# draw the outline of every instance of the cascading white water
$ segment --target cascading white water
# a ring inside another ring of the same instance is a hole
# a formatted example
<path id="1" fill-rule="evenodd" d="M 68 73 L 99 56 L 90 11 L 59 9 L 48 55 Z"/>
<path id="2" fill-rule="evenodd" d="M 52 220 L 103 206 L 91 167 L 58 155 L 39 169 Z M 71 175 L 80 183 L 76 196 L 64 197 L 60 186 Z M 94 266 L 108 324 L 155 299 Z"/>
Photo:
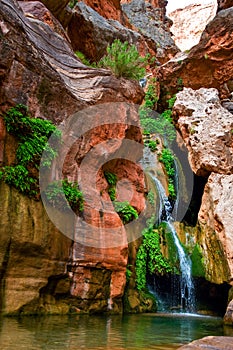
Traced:
<path id="1" fill-rule="evenodd" d="M 165 221 L 171 233 L 176 247 L 180 264 L 180 270 L 181 274 L 180 279 L 180 305 L 182 309 L 189 312 L 193 312 L 195 309 L 195 302 L 194 287 L 192 279 L 191 270 L 191 259 L 187 255 L 184 250 L 180 242 L 173 224 L 173 220 L 171 215 L 172 207 L 167 196 L 164 188 L 160 181 L 152 174 L 151 175 L 156 185 L 158 192 L 160 200 L 160 215 L 161 221 Z"/>

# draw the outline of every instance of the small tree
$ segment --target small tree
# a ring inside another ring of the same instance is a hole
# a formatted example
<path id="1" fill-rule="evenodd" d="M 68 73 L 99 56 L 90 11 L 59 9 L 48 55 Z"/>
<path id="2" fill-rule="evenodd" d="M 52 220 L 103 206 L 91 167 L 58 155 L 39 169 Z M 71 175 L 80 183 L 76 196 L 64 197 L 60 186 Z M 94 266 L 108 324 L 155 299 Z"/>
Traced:
<path id="1" fill-rule="evenodd" d="M 114 75 L 118 77 L 125 77 L 125 78 L 138 80 L 145 76 L 146 72 L 146 67 L 149 63 L 149 54 L 144 57 L 140 56 L 140 55 L 135 45 L 130 45 L 126 40 L 123 44 L 118 38 L 112 44 L 107 47 L 107 54 L 102 58 L 98 64 L 99 67 L 110 68 Z"/>

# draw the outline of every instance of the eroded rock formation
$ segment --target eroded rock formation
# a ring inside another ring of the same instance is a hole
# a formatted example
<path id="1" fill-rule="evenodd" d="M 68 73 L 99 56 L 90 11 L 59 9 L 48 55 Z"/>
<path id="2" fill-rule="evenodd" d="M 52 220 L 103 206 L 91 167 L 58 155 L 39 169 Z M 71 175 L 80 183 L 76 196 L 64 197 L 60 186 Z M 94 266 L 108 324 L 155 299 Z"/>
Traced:
<path id="1" fill-rule="evenodd" d="M 206 273 L 206 278 L 215 283 L 231 282 L 233 277 L 233 257 L 232 253 L 233 235 L 232 228 L 230 223 L 233 219 L 231 211 L 231 202 L 232 176 L 233 172 L 232 163 L 232 131 L 233 125 L 232 114 L 222 107 L 219 98 L 217 89 L 200 89 L 195 91 L 189 88 L 184 88 L 184 90 L 177 94 L 177 99 L 174 106 L 174 116 L 178 127 L 189 153 L 189 158 L 190 164 L 194 173 L 200 176 L 208 177 L 208 181 L 206 185 L 198 217 L 199 229 L 197 240 L 201 247 L 205 257 Z"/>
<path id="2" fill-rule="evenodd" d="M 170 13 L 169 12 L 169 17 L 174 22 L 170 30 L 174 34 L 173 38 L 177 46 L 183 51 L 188 50 L 199 42 L 201 35 L 205 28 L 208 22 L 213 19 L 216 13 L 216 3 L 211 3 L 207 4 L 193 4 L 189 5 L 182 9 L 178 9 Z"/>
<path id="3" fill-rule="evenodd" d="M 163 96 L 167 95 L 171 96 L 184 86 L 194 89 L 198 89 L 202 87 L 216 87 L 220 92 L 220 97 L 222 98 L 229 97 L 229 95 L 232 90 L 231 84 L 233 73 L 232 54 L 232 49 L 233 41 L 232 37 L 233 17 L 233 12 L 232 8 L 228 8 L 228 9 L 220 11 L 212 21 L 208 24 L 201 37 L 199 44 L 193 47 L 188 54 L 183 54 L 171 60 L 160 68 L 161 82 L 161 87 Z"/>

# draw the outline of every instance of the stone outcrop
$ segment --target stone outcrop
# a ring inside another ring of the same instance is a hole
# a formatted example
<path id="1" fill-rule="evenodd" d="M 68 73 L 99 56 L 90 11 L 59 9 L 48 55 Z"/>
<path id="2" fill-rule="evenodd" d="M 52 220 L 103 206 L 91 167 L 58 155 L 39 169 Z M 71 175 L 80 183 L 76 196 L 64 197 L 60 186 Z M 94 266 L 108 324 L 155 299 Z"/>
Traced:
<path id="1" fill-rule="evenodd" d="M 78 60 L 70 46 L 61 36 L 55 35 L 52 29 L 46 24 L 36 19 L 25 17 L 16 3 L 11 1 L 2 1 L 0 9 L 1 11 L 1 31 L 2 35 L 1 40 L 1 70 L 0 70 L 2 85 L 1 96 L 1 104 L 8 105 L 13 105 L 17 103 L 25 103 L 29 108 L 34 116 L 42 116 L 55 122 L 59 122 L 75 112 L 92 104 L 117 101 L 130 101 L 139 104 L 143 97 L 143 92 L 139 85 L 124 79 L 116 79 L 108 70 L 100 70 L 87 67 Z M 17 11 L 12 11 L 12 6 L 16 7 Z"/>
<path id="2" fill-rule="evenodd" d="M 206 26 L 214 17 L 216 13 L 216 6 L 217 4 L 213 2 L 208 4 L 193 4 L 189 5 L 184 8 L 176 10 L 168 14 L 171 19 L 173 24 L 170 29 L 173 34 L 173 39 L 178 47 L 183 51 L 188 50 L 199 42 L 201 35 L 204 30 Z"/>
<path id="3" fill-rule="evenodd" d="M 233 22 L 233 9 L 231 8 L 220 11 L 210 23 L 206 27 L 201 37 L 199 44 L 193 47 L 188 54 L 183 54 L 171 60 L 160 68 L 161 89 L 163 97 L 167 93 L 167 97 L 171 96 L 178 91 L 184 86 L 194 89 L 198 89 L 202 87 L 216 87 L 220 92 L 220 97 L 223 98 L 229 97 L 230 92 L 232 91 L 231 84 L 233 74 L 232 53 L 231 55 L 233 44 L 232 34 Z"/>
<path id="4" fill-rule="evenodd" d="M 179 348 L 179 350 L 202 350 L 207 349 L 224 350 L 228 350 L 232 349 L 233 341 L 232 337 L 216 336 L 209 336 L 207 337 L 193 341 L 193 342 L 187 345 L 185 345 Z"/>
<path id="5" fill-rule="evenodd" d="M 117 137 L 116 144 L 109 143 L 101 152 L 114 156 L 119 155 L 121 145 L 124 139 L 131 140 L 137 144 L 141 144 L 142 140 L 140 129 L 136 126 L 138 122 L 137 111 L 131 102 L 140 103 L 144 94 L 138 83 L 122 79 L 118 79 L 111 75 L 109 71 L 86 67 L 76 58 L 70 45 L 62 36 L 54 32 L 51 26 L 59 26 L 52 17 L 53 23 L 48 24 L 41 21 L 40 16 L 26 17 L 15 0 L 4 0 L 0 2 L 1 54 L 1 98 L 2 112 L 18 103 L 26 104 L 33 116 L 48 119 L 58 124 L 67 120 L 77 111 L 84 111 L 79 120 L 80 127 L 86 125 L 87 129 L 81 136 L 76 145 L 67 156 L 64 171 L 69 179 L 74 179 L 76 170 L 87 154 L 98 143 Z M 122 299 L 125 283 L 125 274 L 128 254 L 126 233 L 118 216 L 113 209 L 104 219 L 101 211 L 86 207 L 83 215 L 86 220 L 100 231 L 99 224 L 112 228 L 120 226 L 119 232 L 121 243 L 105 247 L 97 246 L 91 241 L 87 246 L 72 236 L 66 238 L 49 220 L 41 202 L 32 200 L 1 183 L 1 217 L 0 235 L 2 311 L 7 314 L 21 313 L 25 314 L 38 313 L 102 312 L 107 311 L 122 312 Z M 139 212 L 143 206 L 144 191 L 143 174 L 130 162 L 124 161 L 117 161 L 110 164 L 109 169 L 123 178 L 128 175 L 132 184 L 133 199 Z M 7 134 L 1 117 L 0 144 L 0 160 L 3 165 L 11 164 L 14 160 L 17 145 L 13 137 Z M 98 190 L 111 204 L 107 191 L 108 186 L 101 167 L 97 176 Z M 87 127 L 85 114 L 86 108 L 97 104 L 104 112 L 95 114 Z M 119 113 L 117 123 L 122 122 L 121 128 L 112 125 L 113 111 Z M 98 116 L 103 123 L 104 114 L 111 121 L 104 126 L 98 123 Z M 75 223 L 71 220 L 64 223 L 72 233 Z M 56 217 L 62 217 L 60 213 L 55 211 Z M 42 14 L 45 8 L 39 7 Z"/>
<path id="6" fill-rule="evenodd" d="M 164 6 L 165 2 L 163 1 L 159 2 L 155 1 L 134 0 L 122 4 L 122 7 L 132 24 L 146 37 L 152 41 L 157 48 L 157 52 L 156 57 L 161 63 L 166 62 L 170 58 L 174 56 L 179 50 L 176 46 L 171 36 L 170 30 L 171 23 L 167 17 L 165 17 Z"/>
<path id="7" fill-rule="evenodd" d="M 137 45 L 139 47 L 144 46 L 145 42 L 144 38 L 139 33 L 123 26 L 119 21 L 104 18 L 96 11 L 82 2 L 79 2 L 76 6 L 68 28 L 68 34 L 71 40 L 73 49 L 80 51 L 85 54 L 86 57 L 92 61 L 98 62 L 102 56 L 106 53 L 106 47 L 116 39 L 120 39 L 122 41 L 127 41 L 131 44 Z"/>
<path id="8" fill-rule="evenodd" d="M 232 227 L 231 223 L 233 219 L 231 211 L 233 171 L 232 164 L 232 131 L 233 125 L 232 114 L 222 107 L 216 89 L 200 89 L 195 91 L 189 88 L 184 88 L 177 96 L 173 111 L 177 127 L 181 134 L 189 153 L 189 161 L 193 171 L 198 175 L 208 177 L 198 217 L 199 231 L 198 229 L 196 240 L 200 245 L 205 258 L 206 273 L 206 277 L 209 281 L 219 284 L 225 282 L 231 283 L 233 276 L 233 257 L 232 253 L 233 235 Z"/>

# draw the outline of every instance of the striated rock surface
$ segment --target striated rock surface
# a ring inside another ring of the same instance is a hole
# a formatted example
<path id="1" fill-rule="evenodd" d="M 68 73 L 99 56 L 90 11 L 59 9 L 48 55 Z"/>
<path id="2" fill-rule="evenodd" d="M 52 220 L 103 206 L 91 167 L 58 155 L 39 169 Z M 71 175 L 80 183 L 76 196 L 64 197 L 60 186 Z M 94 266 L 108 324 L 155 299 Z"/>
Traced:
<path id="1" fill-rule="evenodd" d="M 135 0 L 121 4 L 122 7 L 131 22 L 143 35 L 151 40 L 157 48 L 157 52 L 156 56 L 160 62 L 166 62 L 170 58 L 174 56 L 179 50 L 175 44 L 171 36 L 169 29 L 171 24 L 169 20 L 165 16 L 164 10 L 165 6 L 164 7 L 165 2 L 163 1 L 160 2 L 154 1 L 151 2 L 142 0 Z"/>
<path id="2" fill-rule="evenodd" d="M 70 0 L 40 0 L 42 1 L 39 1 L 45 5 L 47 9 L 49 9 L 53 15 L 57 18 L 64 28 L 66 28 L 72 16 L 72 12 L 68 5 L 69 1 Z M 24 2 L 32 2 L 29 0 L 24 0 Z"/>
<path id="3" fill-rule="evenodd" d="M 216 6 L 217 4 L 213 2 L 209 4 L 193 4 L 189 5 L 184 8 L 175 10 L 168 15 L 174 23 L 170 29 L 173 34 L 173 39 L 178 47 L 183 51 L 188 50 L 199 42 L 201 35 L 204 30 L 206 26 L 214 17 L 216 13 Z"/>
<path id="4" fill-rule="evenodd" d="M 194 341 L 193 342 L 187 345 L 185 345 L 179 348 L 179 350 L 202 350 L 206 349 L 221 350 L 228 350 L 232 349 L 233 343 L 233 339 L 232 337 L 218 336 L 210 336 Z"/>
<path id="5" fill-rule="evenodd" d="M 27 105 L 33 116 L 49 119 L 57 124 L 70 118 L 74 112 L 80 111 L 84 113 L 78 121 L 80 127 L 87 127 L 67 156 L 63 172 L 70 179 L 76 179 L 76 171 L 87 154 L 96 145 L 117 136 L 116 142 L 107 144 L 106 148 L 100 147 L 103 157 L 109 154 L 113 157 L 120 154 L 120 148 L 124 139 L 133 140 L 137 145 L 142 142 L 141 132 L 137 127 L 138 119 L 135 107 L 127 102 L 141 103 L 144 93 L 137 83 L 122 79 L 117 79 L 106 70 L 100 70 L 87 67 L 76 58 L 68 42 L 48 25 L 40 20 L 45 18 L 26 18 L 15 0 L 3 0 L 0 4 L 0 20 L 1 40 L 0 49 L 2 58 L 0 67 L 1 85 L 0 101 L 2 106 L 1 112 L 18 103 Z M 86 245 L 78 240 L 74 243 L 73 236 L 66 237 L 50 222 L 40 201 L 34 201 L 1 183 L 1 195 L 0 210 L 2 218 L 0 228 L 1 242 L 0 246 L 1 266 L 1 310 L 7 314 L 17 313 L 28 314 L 50 314 L 92 312 L 121 312 L 127 260 L 128 255 L 126 233 L 119 217 L 113 209 L 103 219 L 102 212 L 86 206 L 84 213 L 84 219 L 100 232 L 105 227 L 110 228 L 119 227 L 119 239 L 121 243 L 105 247 L 97 246 L 93 240 Z M 130 162 L 117 160 L 109 165 L 109 169 L 123 179 L 129 175 L 132 197 L 138 211 L 142 211 L 144 195 L 144 183 L 143 174 Z M 17 143 L 5 130 L 2 118 L 0 118 L 0 160 L 3 165 L 13 164 Z M 103 174 L 104 169 L 96 167 L 99 172 L 97 178 L 97 189 L 92 193 L 98 193 L 97 199 L 93 197 L 93 205 L 99 204 L 101 192 L 106 201 L 109 201 L 108 186 Z M 96 103 L 105 112 L 88 116 L 93 118 L 87 126 L 86 109 Z M 69 232 L 73 232 L 76 222 L 70 220 L 63 222 Z M 119 114 L 115 127 L 111 118 L 117 111 Z M 110 123 L 101 124 L 105 115 Z M 58 218 L 63 216 L 55 210 L 53 214 Z M 100 105 L 109 102 L 109 108 Z M 90 179 L 91 171 L 84 178 Z M 90 168 L 98 166 L 94 162 Z M 40 7 L 41 14 L 45 9 Z"/>
<path id="6" fill-rule="evenodd" d="M 69 39 L 63 27 L 62 26 L 43 3 L 39 1 L 18 1 L 18 2 L 24 13 L 24 15 L 30 18 L 38 19 L 39 20 L 46 23 L 47 24 L 56 32 L 62 36 L 67 40 L 69 40 Z"/>
<path id="7" fill-rule="evenodd" d="M 232 156 L 232 131 L 233 125 L 232 114 L 222 107 L 216 89 L 200 89 L 195 91 L 185 87 L 184 90 L 177 94 L 177 99 L 174 106 L 174 115 L 178 127 L 189 153 L 189 161 L 193 171 L 198 175 L 205 176 L 209 176 L 205 188 L 201 206 L 198 216 L 199 230 L 198 229 L 196 240 L 200 245 L 205 258 L 206 274 L 206 278 L 214 283 L 231 282 L 233 277 L 233 256 L 232 252 L 233 236 L 233 232 L 231 223 L 233 219 L 231 210 L 233 193 L 231 192 L 233 179 Z"/>
<path id="8" fill-rule="evenodd" d="M 128 101 L 139 103 L 143 96 L 143 92 L 139 85 L 124 79 L 117 79 L 106 70 L 99 70 L 87 67 L 78 60 L 70 46 L 61 36 L 55 34 L 53 30 L 46 24 L 35 19 L 25 17 L 15 2 L 5 0 L 0 3 L 1 19 L 1 57 L 2 57 L 0 74 L 2 83 L 0 100 L 2 104 L 9 105 L 13 105 L 17 103 L 22 103 L 26 104 L 35 116 L 43 116 L 53 121 L 58 122 L 66 118 L 77 110 L 84 108 L 91 104 L 113 101 Z M 13 11 L 14 7 L 18 11 Z"/>
<path id="9" fill-rule="evenodd" d="M 230 8 L 225 10 L 220 11 L 212 21 L 208 24 L 201 37 L 199 44 L 193 47 L 188 54 L 183 54 L 171 60 L 160 68 L 161 90 L 164 97 L 167 92 L 168 96 L 171 96 L 184 86 L 194 89 L 198 89 L 202 87 L 216 87 L 220 92 L 221 98 L 229 97 L 229 95 L 232 90 L 231 84 L 233 73 L 232 53 L 233 43 L 232 31 L 233 25 L 233 9 Z"/>

